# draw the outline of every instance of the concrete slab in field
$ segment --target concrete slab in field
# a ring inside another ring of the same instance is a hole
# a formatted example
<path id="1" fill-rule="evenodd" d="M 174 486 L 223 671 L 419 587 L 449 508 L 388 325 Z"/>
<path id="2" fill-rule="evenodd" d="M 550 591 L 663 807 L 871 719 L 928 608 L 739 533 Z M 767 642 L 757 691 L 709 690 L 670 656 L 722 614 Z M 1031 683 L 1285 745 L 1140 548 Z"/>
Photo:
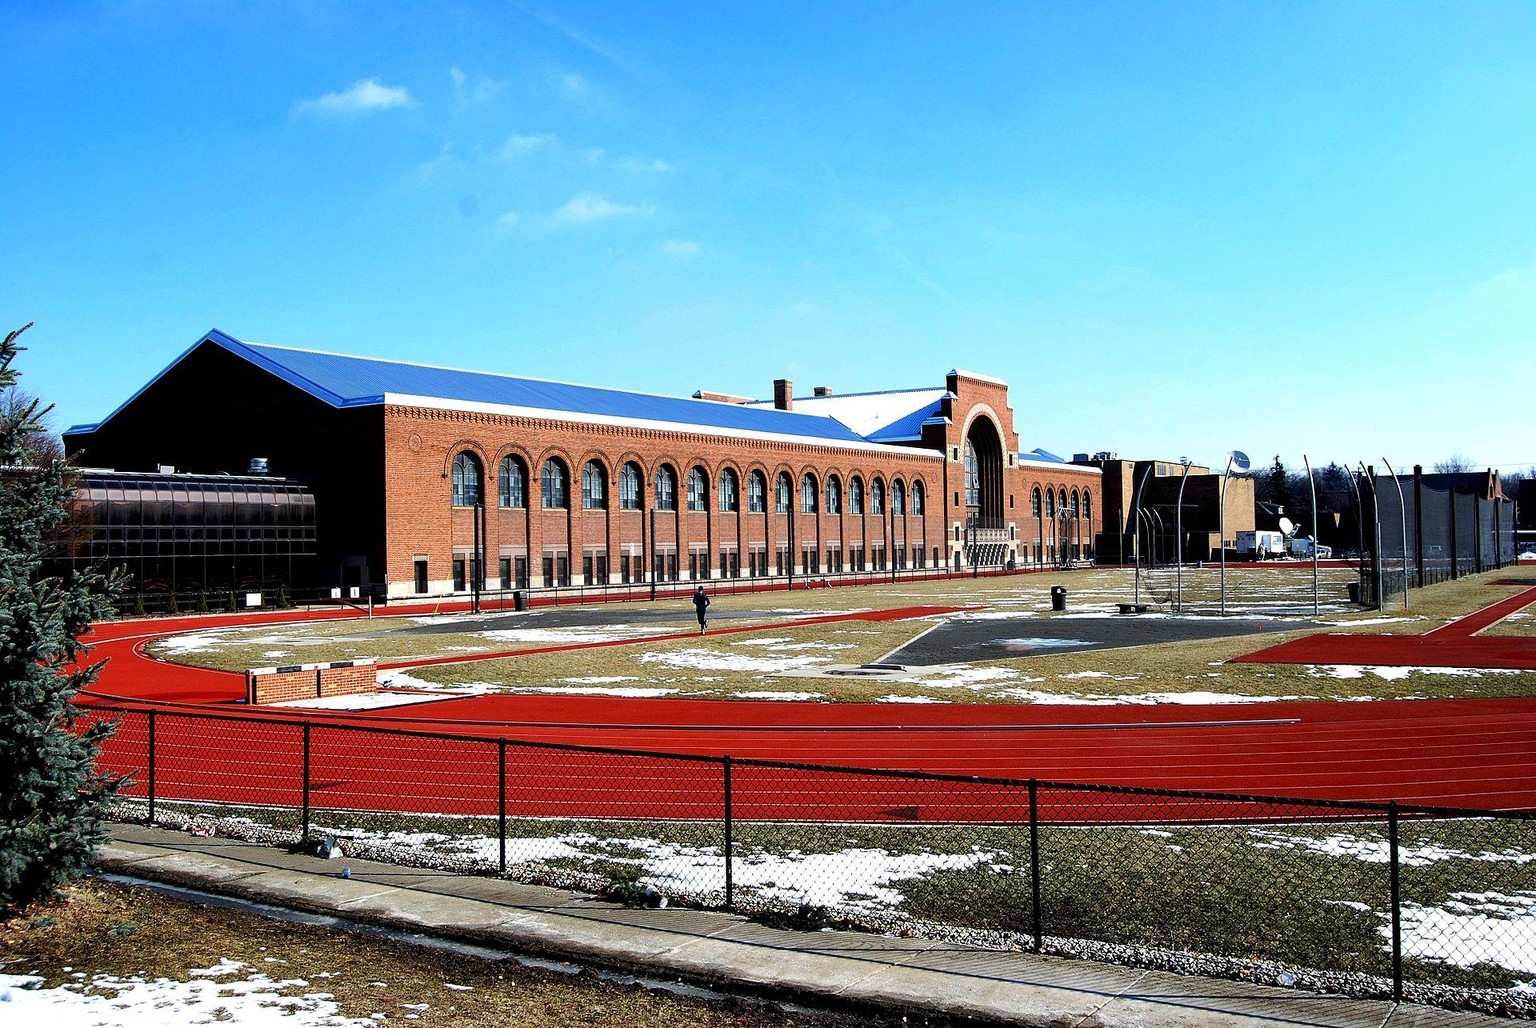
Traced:
<path id="1" fill-rule="evenodd" d="M 961 616 L 949 620 L 885 657 L 884 662 L 917 665 L 948 664 L 1044 655 L 1056 653 L 1274 633 L 1328 627 L 1319 623 L 1240 618 L 1141 617 L 1135 615 L 1095 617 L 1071 616 L 1016 618 L 969 618 Z"/>

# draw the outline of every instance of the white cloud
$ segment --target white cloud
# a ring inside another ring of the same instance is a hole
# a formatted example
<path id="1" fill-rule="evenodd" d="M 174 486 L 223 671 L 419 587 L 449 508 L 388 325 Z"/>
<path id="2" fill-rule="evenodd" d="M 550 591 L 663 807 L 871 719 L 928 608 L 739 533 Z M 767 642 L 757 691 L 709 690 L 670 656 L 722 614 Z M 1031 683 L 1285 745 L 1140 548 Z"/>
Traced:
<path id="1" fill-rule="evenodd" d="M 299 102 L 296 108 L 296 114 L 314 113 L 346 115 L 372 110 L 415 106 L 416 102 L 405 87 L 394 87 L 382 85 L 377 79 L 370 78 L 356 82 L 346 90 Z"/>
<path id="2" fill-rule="evenodd" d="M 566 95 L 572 97 L 585 95 L 590 89 L 589 82 L 582 76 L 575 73 L 565 73 L 560 76 L 560 87 Z"/>
<path id="3" fill-rule="evenodd" d="M 616 203 L 600 195 L 592 193 L 581 193 L 575 195 L 552 215 L 554 221 L 568 223 L 583 223 L 599 221 L 614 217 L 644 217 L 654 213 L 654 208 Z"/>
<path id="4" fill-rule="evenodd" d="M 633 172 L 650 172 L 663 173 L 672 171 L 673 167 L 670 163 L 657 159 L 648 160 L 636 158 L 624 158 L 615 162 L 615 166 L 623 170 Z"/>
<path id="5" fill-rule="evenodd" d="M 513 133 L 503 145 L 500 154 L 503 160 L 512 160 L 524 154 L 537 150 L 554 147 L 558 144 L 558 137 L 549 134 L 524 135 Z"/>
<path id="6" fill-rule="evenodd" d="M 698 253 L 700 248 L 697 242 L 686 240 L 669 239 L 660 241 L 659 247 L 663 253 L 676 258 L 683 259 L 694 256 Z"/>
<path id="7" fill-rule="evenodd" d="M 515 211 L 508 211 L 499 217 L 496 222 L 497 227 L 507 229 L 516 226 L 521 220 L 521 216 L 519 212 Z"/>

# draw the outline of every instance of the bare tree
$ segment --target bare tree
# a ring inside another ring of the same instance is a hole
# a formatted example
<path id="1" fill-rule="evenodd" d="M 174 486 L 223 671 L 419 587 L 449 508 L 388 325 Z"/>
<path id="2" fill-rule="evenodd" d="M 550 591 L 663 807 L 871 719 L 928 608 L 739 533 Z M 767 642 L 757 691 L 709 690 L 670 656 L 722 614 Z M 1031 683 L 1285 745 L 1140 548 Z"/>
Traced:
<path id="1" fill-rule="evenodd" d="M 1474 471 L 1474 465 L 1471 459 L 1459 453 L 1455 453 L 1448 458 L 1437 462 L 1433 466 L 1433 473 L 1464 473 Z"/>

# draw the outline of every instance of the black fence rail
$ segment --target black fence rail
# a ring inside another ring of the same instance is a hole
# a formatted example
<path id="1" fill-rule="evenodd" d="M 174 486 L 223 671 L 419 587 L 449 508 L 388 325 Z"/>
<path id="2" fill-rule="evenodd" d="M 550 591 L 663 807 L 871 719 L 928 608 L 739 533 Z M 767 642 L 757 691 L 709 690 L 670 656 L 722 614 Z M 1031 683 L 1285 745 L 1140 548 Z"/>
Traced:
<path id="1" fill-rule="evenodd" d="M 1516 988 L 1536 974 L 1536 814 L 975 777 L 555 744 L 487 735 L 453 735 L 260 714 L 223 715 L 92 704 L 83 716 L 117 722 L 100 758 L 103 769 L 124 776 L 122 815 L 181 827 L 215 821 L 227 832 L 289 843 L 329 835 L 354 855 L 494 874 L 600 892 L 650 885 L 677 901 L 801 920 L 943 933 L 960 929 L 1006 946 L 1156 963 L 1155 955 L 1199 955 L 1201 970 L 1338 988 L 1340 971 L 1356 991 L 1507 1012 Z"/>

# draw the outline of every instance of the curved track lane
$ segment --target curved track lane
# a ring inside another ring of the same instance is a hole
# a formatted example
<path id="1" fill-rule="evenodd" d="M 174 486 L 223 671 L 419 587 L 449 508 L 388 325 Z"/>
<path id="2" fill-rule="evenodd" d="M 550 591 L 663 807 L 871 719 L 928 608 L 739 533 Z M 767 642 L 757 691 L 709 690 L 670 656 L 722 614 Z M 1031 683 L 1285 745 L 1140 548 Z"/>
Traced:
<path id="1" fill-rule="evenodd" d="M 250 801 L 253 780 L 272 802 L 291 802 L 300 722 L 314 724 L 327 749 L 315 755 L 327 801 L 403 810 L 442 806 L 482 812 L 495 775 L 483 770 L 484 756 L 495 738 L 550 744 L 996 777 L 1343 800 L 1381 800 L 1482 809 L 1536 809 L 1536 699 L 1170 705 L 893 705 L 703 701 L 598 697 L 492 696 L 450 699 L 360 714 L 237 707 L 243 676 L 157 662 L 142 653 L 145 641 L 174 633 L 321 618 L 288 612 L 260 617 L 238 615 L 103 624 L 90 639 L 94 659 L 109 658 L 96 697 L 161 714 L 160 780 L 188 797 Z M 719 764 L 611 757 L 516 746 L 519 760 L 512 782 L 528 782 L 519 811 L 621 816 L 680 816 L 717 807 Z M 982 787 L 744 767 L 737 775 L 762 781 L 761 797 L 739 811 L 740 816 L 791 816 L 814 816 L 819 804 L 806 798 L 824 793 L 826 816 L 890 818 L 893 810 L 949 819 L 980 809 Z M 238 715 L 238 719 L 166 746 L 164 732 L 179 722 L 177 712 Z M 120 747 L 129 766 L 134 745 L 125 721 Z M 408 742 L 370 729 L 409 730 Z M 346 610 L 324 618 L 359 616 Z M 779 623 L 745 631 L 783 629 Z"/>

